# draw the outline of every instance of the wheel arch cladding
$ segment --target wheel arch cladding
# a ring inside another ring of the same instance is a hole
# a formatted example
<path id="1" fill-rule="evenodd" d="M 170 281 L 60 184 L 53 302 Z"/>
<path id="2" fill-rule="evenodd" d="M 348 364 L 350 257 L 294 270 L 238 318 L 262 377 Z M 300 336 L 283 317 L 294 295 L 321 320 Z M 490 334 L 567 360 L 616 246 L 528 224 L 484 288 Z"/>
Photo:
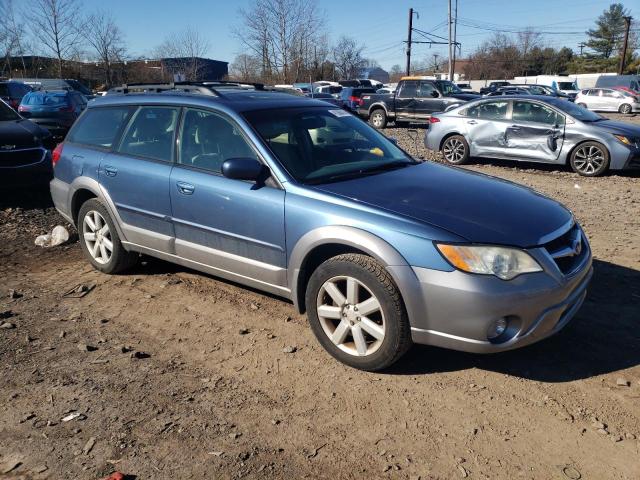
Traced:
<path id="1" fill-rule="evenodd" d="M 74 192 L 71 202 L 71 213 L 73 221 L 76 226 L 78 225 L 78 218 L 79 212 L 83 204 L 87 201 L 92 198 L 96 198 L 99 196 L 92 191 L 86 188 L 80 188 Z"/>
<path id="2" fill-rule="evenodd" d="M 398 251 L 382 239 L 368 232 L 353 227 L 343 226 L 330 226 L 319 228 L 306 233 L 297 243 L 292 252 L 289 261 L 289 284 L 292 290 L 292 300 L 301 314 L 305 312 L 305 295 L 308 281 L 315 268 L 328 259 L 334 256 L 345 253 L 358 253 L 372 257 L 386 267 L 397 285 L 402 296 L 404 282 L 394 272 L 393 266 L 404 267 L 412 272 L 411 267 Z"/>

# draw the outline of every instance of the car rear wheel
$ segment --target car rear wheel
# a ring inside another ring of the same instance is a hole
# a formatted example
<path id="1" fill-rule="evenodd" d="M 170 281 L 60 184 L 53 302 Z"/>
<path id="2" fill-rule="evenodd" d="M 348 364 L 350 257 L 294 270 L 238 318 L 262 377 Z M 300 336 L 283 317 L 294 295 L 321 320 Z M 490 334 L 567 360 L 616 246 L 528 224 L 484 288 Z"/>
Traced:
<path id="1" fill-rule="evenodd" d="M 599 143 L 590 141 L 579 145 L 572 153 L 570 159 L 570 164 L 573 170 L 580 175 L 584 176 L 593 177 L 601 175 L 606 172 L 609 166 L 609 153 L 605 147 Z"/>
<path id="2" fill-rule="evenodd" d="M 631 105 L 627 104 L 621 104 L 619 108 L 619 113 L 624 114 L 629 114 L 632 112 L 632 108 Z"/>
<path id="3" fill-rule="evenodd" d="M 449 137 L 443 142 L 441 151 L 444 158 L 449 164 L 460 165 L 466 163 L 469 158 L 469 148 L 467 143 L 463 136 L 459 135 L 454 135 Z"/>
<path id="4" fill-rule="evenodd" d="M 306 302 L 311 329 L 322 346 L 336 359 L 352 367 L 368 371 L 377 371 L 388 367 L 397 361 L 411 346 L 410 328 L 407 316 L 400 294 L 391 277 L 384 267 L 372 258 L 362 254 L 345 254 L 331 258 L 320 265 L 312 275 L 306 291 Z"/>
<path id="5" fill-rule="evenodd" d="M 81 247 L 85 255 L 93 266 L 101 272 L 111 274 L 120 272 L 134 265 L 139 257 L 138 253 L 126 251 L 123 247 L 114 224 L 105 206 L 98 200 L 94 198 L 89 200 L 82 205 L 78 217 L 78 230 Z"/>
<path id="6" fill-rule="evenodd" d="M 386 112 L 382 109 L 376 109 L 371 112 L 369 120 L 372 126 L 377 129 L 384 129 L 387 123 L 387 119 Z"/>

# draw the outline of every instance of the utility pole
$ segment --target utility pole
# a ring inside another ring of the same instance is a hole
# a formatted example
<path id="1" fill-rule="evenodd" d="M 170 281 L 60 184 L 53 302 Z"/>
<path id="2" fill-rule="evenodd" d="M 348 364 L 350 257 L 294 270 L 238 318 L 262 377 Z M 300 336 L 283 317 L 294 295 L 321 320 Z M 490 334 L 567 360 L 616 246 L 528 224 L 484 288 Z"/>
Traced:
<path id="1" fill-rule="evenodd" d="M 580 48 L 580 56 L 583 56 L 583 50 L 586 46 L 586 44 L 585 43 L 581 43 L 577 46 Z"/>
<path id="2" fill-rule="evenodd" d="M 453 51 L 452 64 L 450 76 L 449 80 L 453 82 L 454 80 L 453 76 L 455 75 L 456 52 L 457 44 L 457 26 L 458 4 L 458 0 L 455 0 L 454 18 L 453 31 Z"/>
<path id="3" fill-rule="evenodd" d="M 411 65 L 411 57 L 412 37 L 412 33 L 413 29 L 412 25 L 413 13 L 413 8 L 410 8 L 409 11 L 408 34 L 406 56 L 407 56 L 406 63 L 406 74 L 408 77 L 411 73 L 410 71 Z"/>
<path id="4" fill-rule="evenodd" d="M 453 66 L 452 59 L 453 55 L 452 42 L 452 5 L 451 0 L 448 0 L 448 53 L 449 51 L 448 58 L 448 72 L 449 80 L 452 81 L 453 75 Z"/>
<path id="5" fill-rule="evenodd" d="M 630 28 L 632 17 L 630 16 L 623 17 L 625 24 L 625 34 L 621 56 L 620 61 L 618 75 L 622 75 L 624 70 L 627 50 L 628 46 L 628 40 Z"/>

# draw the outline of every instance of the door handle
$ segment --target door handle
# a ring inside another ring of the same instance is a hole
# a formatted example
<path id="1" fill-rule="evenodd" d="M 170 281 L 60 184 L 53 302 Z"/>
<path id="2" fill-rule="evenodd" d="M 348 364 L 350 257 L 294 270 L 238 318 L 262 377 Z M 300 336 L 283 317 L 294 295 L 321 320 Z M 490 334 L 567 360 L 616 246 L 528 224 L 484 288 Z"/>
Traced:
<path id="1" fill-rule="evenodd" d="M 477 123 L 478 122 L 474 120 L 470 120 L 466 122 L 471 125 L 476 125 Z"/>
<path id="2" fill-rule="evenodd" d="M 183 194 L 186 195 L 191 195 L 193 194 L 195 190 L 195 186 L 191 184 L 183 182 L 177 182 L 178 191 Z"/>
<path id="3" fill-rule="evenodd" d="M 104 169 L 106 175 L 112 177 L 116 176 L 118 171 L 117 168 L 114 167 L 109 165 L 105 165 Z"/>

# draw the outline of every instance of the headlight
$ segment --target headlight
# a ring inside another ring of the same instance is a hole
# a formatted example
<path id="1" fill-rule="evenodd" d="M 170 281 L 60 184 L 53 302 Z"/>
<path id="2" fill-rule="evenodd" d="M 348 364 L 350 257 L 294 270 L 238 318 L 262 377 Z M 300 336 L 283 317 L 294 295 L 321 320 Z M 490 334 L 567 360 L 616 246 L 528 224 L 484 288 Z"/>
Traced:
<path id="1" fill-rule="evenodd" d="M 621 135 L 614 134 L 614 137 L 618 139 L 621 142 L 625 144 L 630 146 L 634 144 L 635 142 L 631 138 Z"/>
<path id="2" fill-rule="evenodd" d="M 458 245 L 436 244 L 439 251 L 453 266 L 465 272 L 481 274 L 494 275 L 504 280 L 510 280 L 521 274 L 543 271 L 540 265 L 526 252 L 518 249 L 495 246 L 468 246 Z"/>

